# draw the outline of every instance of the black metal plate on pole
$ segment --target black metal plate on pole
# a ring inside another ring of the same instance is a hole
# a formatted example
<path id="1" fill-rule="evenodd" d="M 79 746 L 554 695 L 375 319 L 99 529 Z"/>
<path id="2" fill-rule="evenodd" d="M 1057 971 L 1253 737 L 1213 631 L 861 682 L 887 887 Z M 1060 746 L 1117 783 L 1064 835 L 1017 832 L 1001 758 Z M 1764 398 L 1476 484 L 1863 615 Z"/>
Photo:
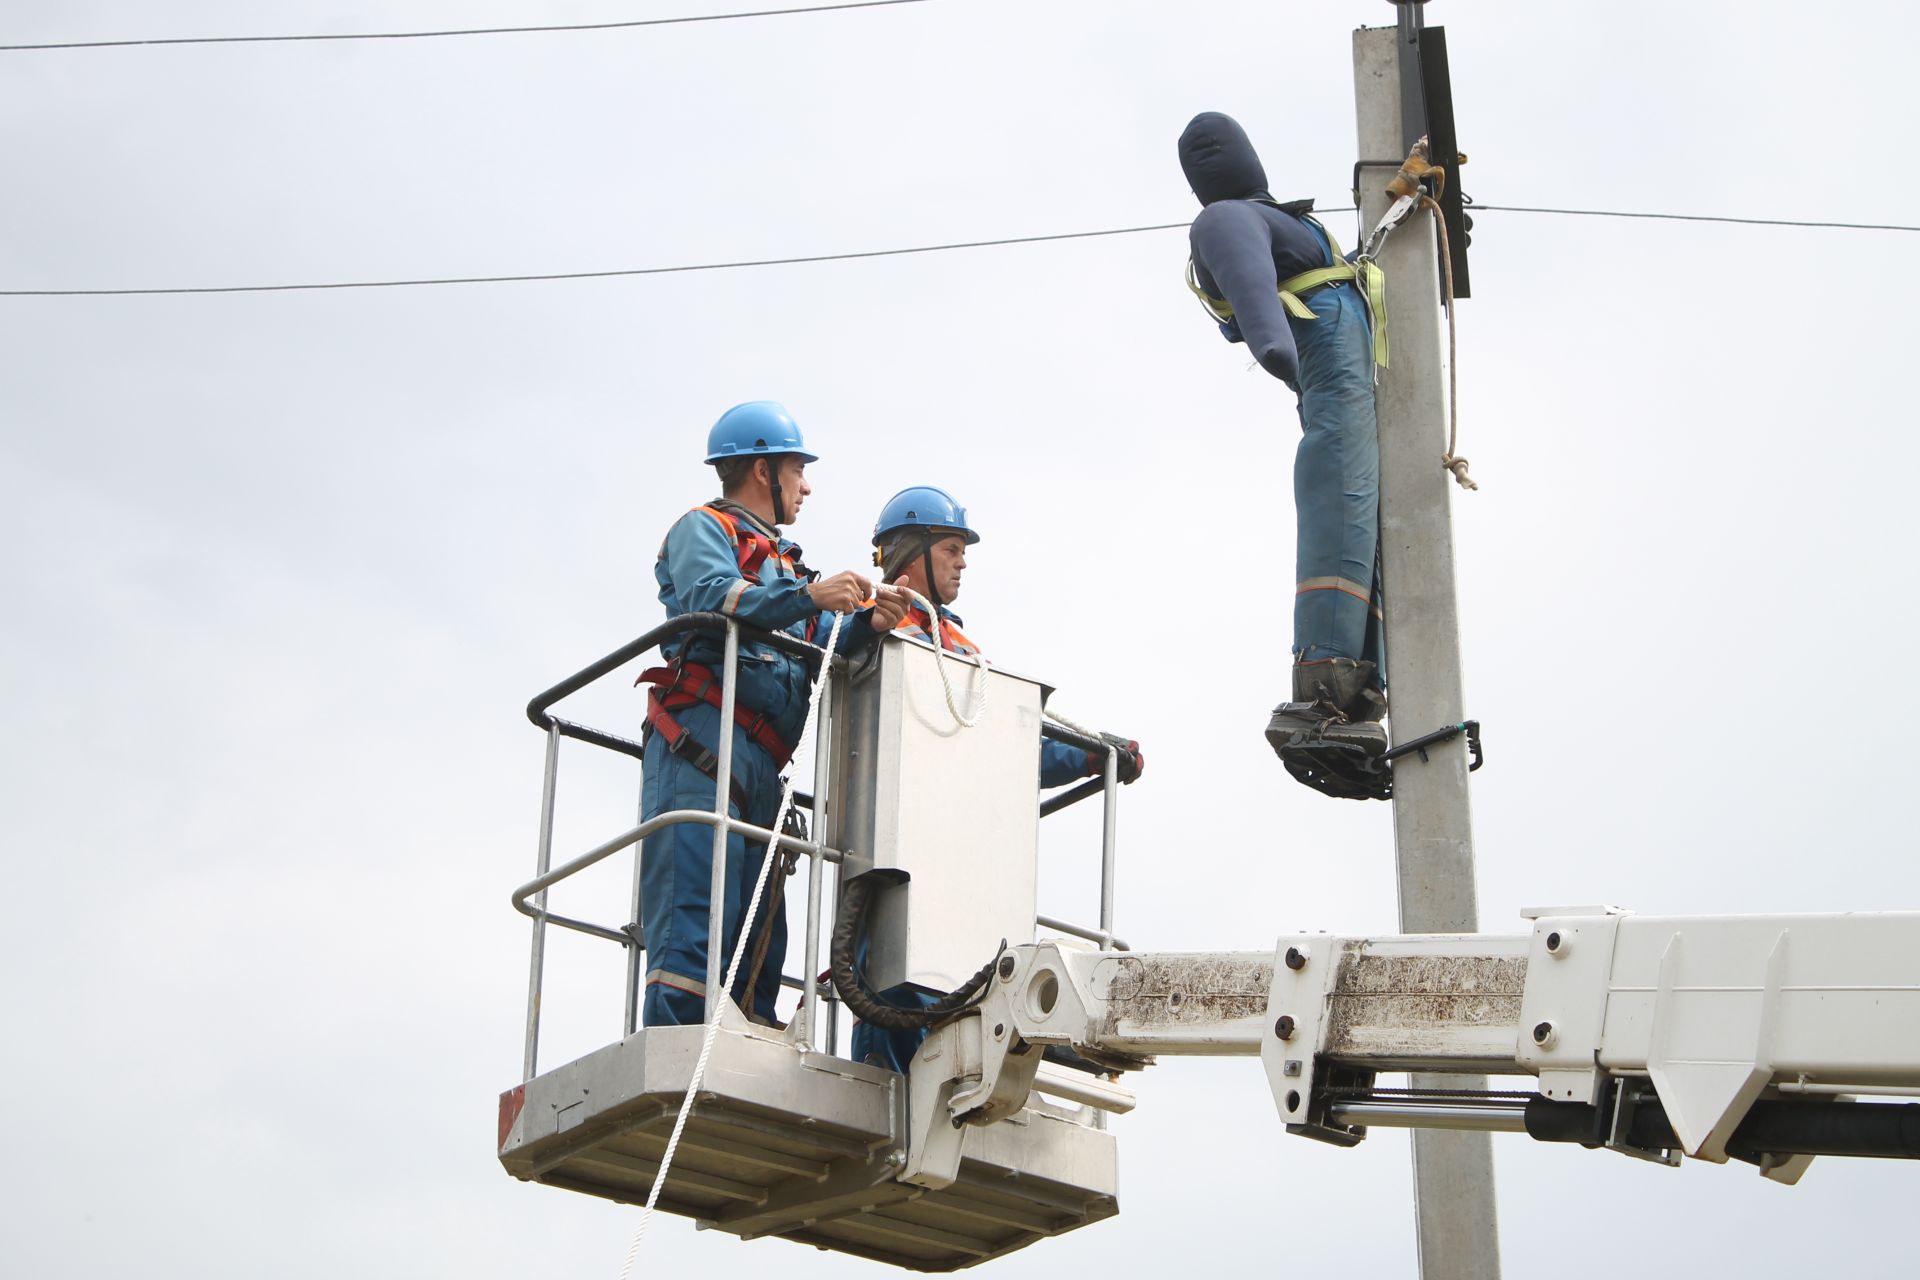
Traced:
<path id="1" fill-rule="evenodd" d="M 1470 226 L 1465 210 L 1451 92 L 1445 27 L 1431 27 L 1418 31 L 1419 76 L 1431 162 L 1445 167 L 1448 176 L 1438 201 L 1447 231 L 1455 298 L 1471 296 L 1467 254 Z"/>
<path id="2" fill-rule="evenodd" d="M 1409 152 L 1417 140 L 1428 134 L 1423 83 L 1422 37 L 1424 33 L 1424 0 L 1395 0 L 1397 7 L 1397 39 L 1401 52 L 1398 62 L 1400 83 L 1401 143 L 1397 154 L 1403 156 Z"/>

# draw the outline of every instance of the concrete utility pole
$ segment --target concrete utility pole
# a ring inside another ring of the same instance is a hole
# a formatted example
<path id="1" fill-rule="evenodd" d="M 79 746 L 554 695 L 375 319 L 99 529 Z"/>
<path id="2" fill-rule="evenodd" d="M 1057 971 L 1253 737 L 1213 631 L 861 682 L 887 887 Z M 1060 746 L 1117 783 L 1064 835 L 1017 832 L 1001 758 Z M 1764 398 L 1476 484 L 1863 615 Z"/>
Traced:
<path id="1" fill-rule="evenodd" d="M 1394 230 L 1378 257 L 1387 279 L 1391 367 L 1381 372 L 1377 398 L 1381 461 L 1381 536 L 1391 728 L 1394 744 L 1464 720 L 1459 634 L 1450 517 L 1452 477 L 1440 464 L 1447 445 L 1447 407 L 1437 239 L 1431 214 L 1419 213 Z M 1393 800 L 1401 930 L 1408 933 L 1472 933 L 1478 930 L 1468 790 L 1468 749 L 1464 736 L 1395 763 Z M 1487 1280 L 1500 1274 L 1490 1141 L 1486 1133 L 1416 1129 L 1413 1140 L 1419 1254 L 1422 1280 Z M 1388 207 L 1382 188 L 1418 136 L 1405 130 L 1423 117 L 1414 71 L 1422 0 L 1399 0 L 1400 27 L 1355 31 L 1354 56 L 1363 227 L 1371 228 Z M 1484 1078 L 1415 1074 L 1414 1088 L 1485 1088 Z M 1431 157 L 1453 169 L 1453 157 Z"/>

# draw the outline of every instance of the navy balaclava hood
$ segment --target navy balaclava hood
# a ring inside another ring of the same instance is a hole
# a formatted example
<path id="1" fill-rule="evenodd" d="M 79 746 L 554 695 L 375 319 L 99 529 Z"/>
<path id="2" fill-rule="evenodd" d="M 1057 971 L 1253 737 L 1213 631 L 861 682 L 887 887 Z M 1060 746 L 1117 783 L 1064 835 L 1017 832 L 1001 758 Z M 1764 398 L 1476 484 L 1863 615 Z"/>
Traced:
<path id="1" fill-rule="evenodd" d="M 1190 187 L 1204 206 L 1226 199 L 1271 199 L 1264 169 L 1245 131 L 1231 117 L 1214 111 L 1196 115 L 1179 138 L 1179 157 Z"/>

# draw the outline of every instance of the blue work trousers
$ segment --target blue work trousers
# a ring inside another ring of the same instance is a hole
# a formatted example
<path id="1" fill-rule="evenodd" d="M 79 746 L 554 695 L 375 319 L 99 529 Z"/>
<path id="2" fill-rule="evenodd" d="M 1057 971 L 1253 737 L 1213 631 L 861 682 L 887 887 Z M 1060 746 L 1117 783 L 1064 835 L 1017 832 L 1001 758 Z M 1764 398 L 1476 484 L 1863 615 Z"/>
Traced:
<path id="1" fill-rule="evenodd" d="M 930 1029 L 926 1027 L 899 1029 L 882 1028 L 857 1020 L 854 1025 L 851 1044 L 853 1060 L 886 1068 L 904 1074 Z M 937 1002 L 938 996 L 915 984 L 902 983 L 878 994 L 883 1002 L 904 1009 L 925 1009 Z M 866 965 L 867 941 L 863 936 L 858 944 L 856 964 L 864 971 Z"/>
<path id="2" fill-rule="evenodd" d="M 646 969 L 643 1021 L 647 1026 L 697 1024 L 704 1020 L 713 839 L 712 826 L 683 822 L 666 827 L 643 840 L 641 859 L 642 919 Z M 713 812 L 717 783 L 668 749 L 664 736 L 650 733 L 644 757 L 642 812 L 645 819 L 677 808 Z M 780 798 L 779 770 L 770 754 L 735 730 L 732 772 L 747 800 L 749 812 L 730 802 L 731 815 L 764 826 L 771 822 Z M 741 933 L 741 921 L 766 854 L 765 846 L 730 833 L 726 845 L 722 974 Z M 784 909 L 774 912 L 771 942 L 752 995 L 751 1014 L 772 1023 L 788 941 Z M 671 713 L 708 750 L 717 749 L 718 708 L 701 703 Z M 752 948 L 751 934 L 738 981 L 744 984 Z M 742 990 L 734 991 L 735 1002 L 746 1008 Z M 763 900 L 760 918 L 767 918 L 768 904 Z"/>
<path id="3" fill-rule="evenodd" d="M 1294 481 L 1297 527 L 1293 653 L 1301 660 L 1341 657 L 1374 662 L 1376 684 L 1385 676 L 1383 628 L 1380 624 L 1379 523 L 1379 455 L 1370 331 L 1363 301 L 1351 283 L 1318 288 L 1304 298 L 1316 319 L 1288 318 L 1299 356 L 1299 414 L 1303 433 L 1295 458 Z"/>

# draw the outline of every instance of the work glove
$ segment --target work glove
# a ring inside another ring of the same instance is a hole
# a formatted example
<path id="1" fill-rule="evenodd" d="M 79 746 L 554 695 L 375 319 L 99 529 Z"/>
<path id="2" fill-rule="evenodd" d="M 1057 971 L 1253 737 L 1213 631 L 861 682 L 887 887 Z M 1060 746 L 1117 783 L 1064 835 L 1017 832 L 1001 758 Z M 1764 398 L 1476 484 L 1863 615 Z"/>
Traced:
<path id="1" fill-rule="evenodd" d="M 1115 735 L 1102 733 L 1101 738 L 1114 747 L 1117 757 L 1117 777 L 1122 784 L 1130 784 L 1138 779 L 1144 771 L 1144 755 L 1137 741 L 1119 738 Z M 1088 752 L 1088 771 L 1090 775 L 1100 775 L 1104 770 L 1104 757 L 1101 753 Z"/>

